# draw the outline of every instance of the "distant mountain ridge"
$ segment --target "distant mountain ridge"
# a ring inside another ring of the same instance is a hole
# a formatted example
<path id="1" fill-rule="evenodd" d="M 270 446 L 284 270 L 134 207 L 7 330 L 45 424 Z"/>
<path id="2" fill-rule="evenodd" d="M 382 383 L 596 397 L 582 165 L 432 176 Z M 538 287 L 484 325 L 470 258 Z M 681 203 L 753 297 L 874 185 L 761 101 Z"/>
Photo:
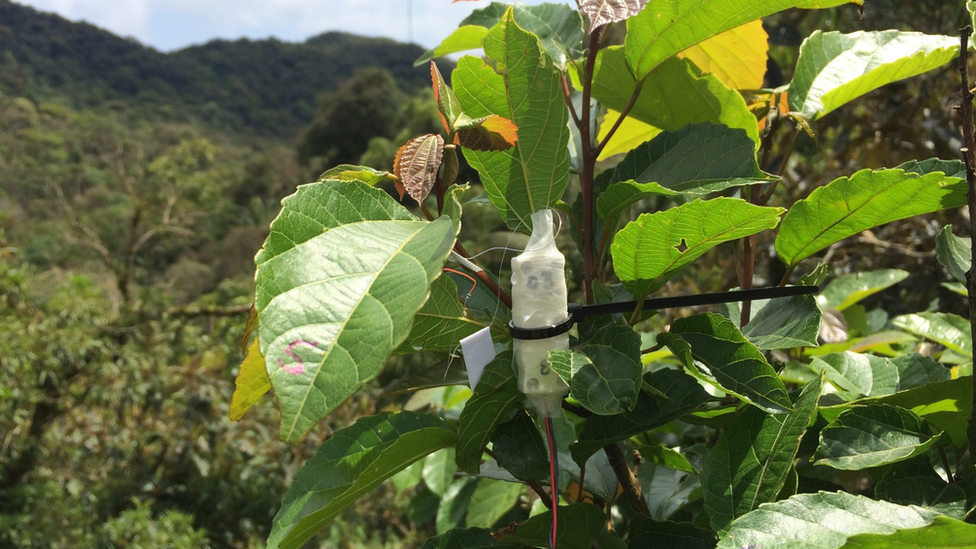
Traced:
<path id="1" fill-rule="evenodd" d="M 289 136 L 311 121 L 322 93 L 331 91 L 361 67 L 381 67 L 389 70 L 402 90 L 410 92 L 429 85 L 429 75 L 425 68 L 413 68 L 413 61 L 425 52 L 423 48 L 386 39 L 331 32 L 314 37 L 300 44 L 275 40 L 217 40 L 166 54 L 130 39 L 123 38 L 89 24 L 71 22 L 55 14 L 46 13 L 6 0 L 0 0 L 0 90 L 37 99 L 68 96 L 80 107 L 94 106 L 117 100 L 173 118 L 196 118 L 208 125 L 266 135 Z"/>

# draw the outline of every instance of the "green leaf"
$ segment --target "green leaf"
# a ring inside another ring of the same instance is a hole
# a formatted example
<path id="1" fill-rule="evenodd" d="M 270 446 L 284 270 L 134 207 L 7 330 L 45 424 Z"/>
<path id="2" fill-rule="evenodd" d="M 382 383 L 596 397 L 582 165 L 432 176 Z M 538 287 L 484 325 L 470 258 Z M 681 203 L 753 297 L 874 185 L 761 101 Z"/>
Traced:
<path id="1" fill-rule="evenodd" d="M 547 448 L 543 442 L 540 432 L 531 418 L 523 411 L 518 411 L 511 420 L 498 426 L 491 438 L 493 452 L 499 466 L 505 468 L 517 478 L 529 480 L 541 480 L 549 478 L 549 461 Z"/>
<path id="2" fill-rule="evenodd" d="M 562 549 L 591 549 L 592 540 L 606 527 L 606 516 L 600 508 L 586 503 L 558 507 L 558 516 L 556 546 Z M 528 519 L 515 531 L 514 535 L 503 537 L 502 541 L 519 543 L 539 547 L 548 547 L 548 538 L 552 522 L 552 512 L 547 512 Z"/>
<path id="3" fill-rule="evenodd" d="M 259 342 L 282 413 L 281 438 L 289 443 L 298 441 L 309 429 L 380 372 L 387 357 L 409 334 L 413 316 L 426 300 L 431 282 L 438 276 L 455 239 L 455 228 L 446 217 L 428 223 L 419 221 L 381 189 L 375 189 L 358 182 L 327 181 L 300 187 L 296 193 L 283 201 L 283 211 L 272 224 L 271 233 L 256 258 L 256 309 L 260 318 Z"/>
<path id="4" fill-rule="evenodd" d="M 463 24 L 450 35 L 442 41 L 440 45 L 426 52 L 413 63 L 415 67 L 425 64 L 436 58 L 459 52 L 482 48 L 482 42 L 484 38 L 488 33 L 488 28 L 478 25 L 467 25 Z"/>
<path id="5" fill-rule="evenodd" d="M 419 549 L 481 549 L 485 548 L 502 549 L 520 549 L 520 545 L 512 544 L 497 540 L 489 529 L 475 528 L 468 529 L 452 529 L 440 535 L 429 538 Z"/>
<path id="6" fill-rule="evenodd" d="M 760 349 L 788 349 L 798 347 L 815 347 L 819 345 L 818 340 L 822 318 L 822 312 L 815 297 L 810 295 L 803 295 L 773 300 L 757 312 L 743 330 L 741 334 Z"/>
<path id="7" fill-rule="evenodd" d="M 450 134 L 459 118 L 464 114 L 459 101 L 453 90 L 447 84 L 434 61 L 430 61 L 430 70 L 432 82 L 432 88 L 434 93 L 435 99 L 444 129 Z"/>
<path id="8" fill-rule="evenodd" d="M 945 177 L 940 172 L 921 176 L 894 170 L 862 170 L 849 177 L 841 177 L 815 190 L 806 198 L 794 203 L 784 218 L 775 242 L 776 250 L 785 263 L 791 266 L 834 243 L 867 229 L 893 221 L 966 204 L 965 183 L 962 179 Z"/>
<path id="9" fill-rule="evenodd" d="M 445 448 L 434 453 L 425 458 L 422 472 L 422 477 L 428 489 L 435 494 L 439 496 L 443 496 L 454 481 L 455 473 L 457 468 L 455 461 L 455 452 L 454 448 Z"/>
<path id="10" fill-rule="evenodd" d="M 680 471 L 697 474 L 698 472 L 683 454 L 666 446 L 654 445 L 641 445 L 637 449 L 640 454 L 642 463 L 651 463 Z"/>
<path id="11" fill-rule="evenodd" d="M 673 195 L 678 193 L 703 195 L 737 186 L 770 181 L 759 169 L 755 157 L 755 144 L 745 131 L 711 123 L 689 125 L 673 132 L 662 132 L 653 139 L 629 152 L 615 168 L 600 175 L 598 186 L 602 188 L 611 183 L 597 198 L 597 211 L 600 218 L 606 221 L 615 219 L 620 212 L 638 200 L 654 195 Z"/>
<path id="12" fill-rule="evenodd" d="M 719 542 L 718 549 L 740 549 L 747 546 L 760 547 L 764 549 L 834 549 L 842 547 L 850 536 L 868 533 L 889 534 L 901 529 L 917 528 L 932 523 L 937 513 L 923 508 L 902 506 L 841 492 L 820 492 L 816 494 L 800 494 L 783 501 L 768 504 L 735 520 L 726 535 Z"/>
<path id="13" fill-rule="evenodd" d="M 870 32 L 857 32 L 848 34 L 816 31 L 805 40 L 801 46 L 793 79 L 788 92 L 790 111 L 799 112 L 811 119 L 819 118 L 857 97 L 884 85 L 942 67 L 958 54 L 959 38 L 893 30 Z"/>
<path id="14" fill-rule="evenodd" d="M 837 6 L 849 0 L 824 0 L 816 3 L 802 0 L 654 0 L 637 15 L 628 19 L 626 43 L 627 63 L 638 78 L 645 76 L 661 63 L 683 50 L 710 37 L 751 21 L 794 7 L 815 4 L 821 8 Z"/>
<path id="15" fill-rule="evenodd" d="M 634 514 L 630 520 L 629 540 L 628 549 L 642 549 L 650 547 L 657 547 L 675 549 L 715 549 L 715 539 L 711 532 L 701 529 L 690 523 L 679 523 L 668 521 L 656 521 L 639 514 Z"/>
<path id="16" fill-rule="evenodd" d="M 679 319 L 673 323 L 669 332 L 658 334 L 658 342 L 667 345 L 690 373 L 741 399 L 772 413 L 790 412 L 794 409 L 785 387 L 760 351 L 742 335 L 731 321 L 717 314 L 707 313 Z"/>
<path id="17" fill-rule="evenodd" d="M 435 521 L 436 532 L 443 534 L 454 528 L 463 526 L 464 520 L 471 497 L 478 483 L 478 477 L 461 477 L 449 486 L 441 498 Z"/>
<path id="18" fill-rule="evenodd" d="M 229 414 L 230 419 L 234 421 L 240 421 L 246 412 L 270 390 L 271 384 L 267 374 L 264 358 L 261 353 L 256 339 L 247 350 L 247 355 L 240 366 L 235 383 L 235 390 L 232 396 Z"/>
<path id="19" fill-rule="evenodd" d="M 966 523 L 956 519 L 937 515 L 929 525 L 911 529 L 903 529 L 891 534 L 860 534 L 850 537 L 841 548 L 845 549 L 976 549 L 976 525 Z"/>
<path id="20" fill-rule="evenodd" d="M 587 419 L 578 437 L 578 442 L 570 446 L 573 459 L 577 464 L 585 463 L 587 459 L 606 445 L 628 438 L 667 423 L 692 411 L 708 400 L 709 396 L 693 378 L 678 370 L 662 369 L 644 376 L 643 381 L 669 397 L 668 398 L 652 395 L 645 391 L 640 391 L 635 408 L 627 413 L 611 416 L 594 416 Z"/>
<path id="21" fill-rule="evenodd" d="M 458 298 L 457 286 L 450 277 L 441 276 L 432 283 L 430 295 L 424 305 L 415 316 L 413 326 L 405 342 L 398 348 L 398 352 L 430 351 L 453 352 L 459 345 L 459 341 L 487 325 L 464 316 L 464 308 Z"/>
<path id="22" fill-rule="evenodd" d="M 512 6 L 516 23 L 523 29 L 536 35 L 557 67 L 564 68 L 568 62 L 582 59 L 581 45 L 585 35 L 582 19 L 577 11 L 564 4 L 545 3 L 531 6 L 516 5 Z M 415 64 L 415 67 L 436 57 L 482 47 L 482 41 L 490 28 L 494 27 L 503 17 L 510 5 L 498 2 L 493 2 L 486 7 L 476 11 L 460 22 L 460 27 L 455 31 L 436 48 L 425 53 Z"/>
<path id="23" fill-rule="evenodd" d="M 824 308 L 830 308 L 842 311 L 867 297 L 896 284 L 908 277 L 909 272 L 898 269 L 883 269 L 874 271 L 852 273 L 840 276 L 829 283 L 820 294 L 821 303 Z"/>
<path id="24" fill-rule="evenodd" d="M 518 390 L 517 381 L 513 364 L 514 357 L 509 350 L 498 356 L 486 366 L 472 396 L 466 404 L 459 418 L 459 432 L 456 459 L 459 468 L 471 474 L 477 474 L 480 468 L 480 463 L 484 448 L 489 441 L 496 427 L 505 421 L 522 397 Z"/>
<path id="25" fill-rule="evenodd" d="M 636 101 L 627 116 L 663 130 L 674 131 L 693 123 L 714 122 L 732 128 L 743 129 L 752 140 L 754 151 L 759 139 L 757 122 L 741 95 L 724 84 L 714 75 L 703 75 L 692 62 L 677 58 L 671 58 L 659 66 L 646 78 Z M 621 113 L 628 104 L 637 83 L 627 66 L 623 47 L 613 46 L 599 50 L 592 88 L 593 97 L 606 107 Z M 570 74 L 578 80 L 579 74 Z"/>
<path id="26" fill-rule="evenodd" d="M 959 160 L 944 160 L 934 157 L 923 160 L 911 160 L 899 165 L 894 168 L 898 169 L 902 169 L 907 173 L 914 173 L 920 175 L 926 175 L 930 173 L 940 172 L 949 177 L 964 179 L 966 178 L 966 171 L 965 164 Z"/>
<path id="27" fill-rule="evenodd" d="M 501 151 L 476 151 L 464 149 L 465 158 L 479 173 L 488 196 L 510 227 L 532 227 L 529 218 L 531 213 L 554 205 L 565 189 L 569 178 L 569 165 L 567 113 L 560 85 L 560 76 L 536 37 L 524 31 L 513 21 L 510 11 L 489 33 L 485 40 L 485 51 L 505 76 L 496 73 L 480 59 L 463 56 L 453 74 L 455 91 L 469 116 L 479 117 L 497 114 L 512 121 L 519 127 L 516 147 Z"/>
<path id="28" fill-rule="evenodd" d="M 940 435 L 933 435 L 923 420 L 909 410 L 886 404 L 872 404 L 864 406 L 854 406 L 843 412 L 821 432 L 820 444 L 813 457 L 816 465 L 824 465 L 843 470 L 861 470 L 906 460 L 925 452 L 939 439 Z"/>
<path id="29" fill-rule="evenodd" d="M 939 262 L 949 273 L 952 277 L 962 283 L 966 282 L 965 273 L 971 268 L 972 254 L 972 239 L 955 236 L 952 232 L 952 224 L 945 226 L 936 237 L 936 255 Z"/>
<path id="30" fill-rule="evenodd" d="M 815 414 L 823 386 L 821 377 L 806 385 L 797 398 L 794 412 L 787 414 L 768 414 L 756 408 L 747 408 L 732 424 L 706 456 L 703 464 L 702 483 L 704 490 L 704 504 L 714 530 L 722 531 L 735 519 L 757 508 L 760 504 L 775 501 L 787 480 L 804 434 Z"/>
<path id="31" fill-rule="evenodd" d="M 267 544 L 269 548 L 299 548 L 339 514 L 343 509 L 393 475 L 426 455 L 455 443 L 454 431 L 441 419 L 430 415 L 404 411 L 400 413 L 384 412 L 378 415 L 362 418 L 350 427 L 336 431 L 298 472 L 283 499 L 281 508 L 275 518 Z"/>
<path id="32" fill-rule="evenodd" d="M 949 483 L 933 469 L 928 456 L 922 455 L 911 459 L 902 461 L 887 467 L 875 486 L 875 498 L 903 505 L 916 505 L 929 508 L 953 518 L 964 519 L 966 514 L 966 492 L 958 485 Z"/>
<path id="33" fill-rule="evenodd" d="M 902 407 L 911 411 L 922 418 L 933 427 L 948 434 L 954 446 L 961 448 L 968 444 L 966 432 L 969 417 L 973 406 L 972 377 L 962 377 L 955 379 L 932 383 L 886 396 L 867 398 L 840 405 L 820 408 L 820 413 L 824 420 L 830 422 L 854 405 L 881 403 Z"/>
<path id="34" fill-rule="evenodd" d="M 966 319 L 957 315 L 946 313 L 923 312 L 915 314 L 902 315 L 892 319 L 892 324 L 896 327 L 911 333 L 941 344 L 969 358 L 973 358 L 973 349 L 970 325 Z"/>
<path id="35" fill-rule="evenodd" d="M 874 397 L 887 395 L 932 383 L 947 380 L 950 376 L 948 369 L 932 359 L 918 354 L 905 355 L 891 359 L 872 355 L 850 352 L 823 355 L 812 360 L 810 366 L 814 371 L 825 372 L 826 378 L 838 389 L 837 394 L 846 400 L 852 400 L 863 397 Z"/>
<path id="36" fill-rule="evenodd" d="M 518 500 L 524 489 L 524 485 L 486 478 L 481 478 L 471 497 L 466 516 L 466 526 L 471 527 L 491 528 Z"/>
<path id="37" fill-rule="evenodd" d="M 615 273 L 627 289 L 639 300 L 662 287 L 669 278 L 682 267 L 692 262 L 717 244 L 751 235 L 776 226 L 784 209 L 755 206 L 743 200 L 731 198 L 717 198 L 705 201 L 700 199 L 663 211 L 642 215 L 636 220 L 629 223 L 616 234 L 611 249 Z"/>
<path id="38" fill-rule="evenodd" d="M 586 345 L 577 352 L 556 350 L 550 351 L 548 360 L 552 368 L 565 380 L 569 373 L 570 395 L 586 408 L 598 415 L 613 415 L 628 411 L 635 406 L 641 386 L 642 366 L 614 348 L 601 345 Z"/>
<path id="39" fill-rule="evenodd" d="M 643 497 L 654 520 L 665 520 L 692 500 L 697 498 L 696 491 L 700 491 L 701 485 L 698 474 L 673 469 L 653 463 L 642 463 L 638 469 L 637 476 L 640 482 Z"/>

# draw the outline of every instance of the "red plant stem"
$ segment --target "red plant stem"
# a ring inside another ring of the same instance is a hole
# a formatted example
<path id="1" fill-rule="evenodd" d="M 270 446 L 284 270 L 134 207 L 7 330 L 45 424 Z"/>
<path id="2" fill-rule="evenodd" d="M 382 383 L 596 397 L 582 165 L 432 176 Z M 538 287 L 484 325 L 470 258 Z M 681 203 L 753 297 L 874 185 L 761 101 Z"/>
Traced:
<path id="1" fill-rule="evenodd" d="M 637 83 L 627 104 L 620 114 L 616 121 L 596 148 L 594 154 L 598 157 L 634 106 L 639 98 L 642 87 L 645 80 L 641 79 Z"/>
<path id="2" fill-rule="evenodd" d="M 568 83 L 566 73 L 561 73 L 561 85 L 565 100 L 573 121 L 577 128 L 581 127 L 582 123 L 572 103 L 572 94 Z"/>
<path id="3" fill-rule="evenodd" d="M 968 73 L 968 40 L 971 28 L 967 26 L 961 30 L 960 42 L 959 70 L 961 77 L 962 100 L 961 107 L 964 146 L 961 150 L 965 162 L 968 187 L 967 195 L 970 221 L 970 234 L 976 238 L 976 129 L 973 116 L 973 102 L 974 96 L 970 88 Z M 966 281 L 971 329 L 971 335 L 976 342 L 976 248 L 971 254 L 971 266 L 966 275 Z M 970 455 L 976 457 L 976 406 L 971 413 L 967 432 Z M 976 377 L 973 378 L 973 400 L 976 401 Z"/>
<path id="4" fill-rule="evenodd" d="M 505 291 L 501 289 L 495 281 L 490 278 L 484 270 L 478 270 L 471 273 L 476 277 L 510 309 L 512 308 L 512 299 Z M 454 250 L 463 257 L 473 264 L 477 265 L 473 260 L 469 259 L 470 255 L 459 242 L 455 242 Z"/>

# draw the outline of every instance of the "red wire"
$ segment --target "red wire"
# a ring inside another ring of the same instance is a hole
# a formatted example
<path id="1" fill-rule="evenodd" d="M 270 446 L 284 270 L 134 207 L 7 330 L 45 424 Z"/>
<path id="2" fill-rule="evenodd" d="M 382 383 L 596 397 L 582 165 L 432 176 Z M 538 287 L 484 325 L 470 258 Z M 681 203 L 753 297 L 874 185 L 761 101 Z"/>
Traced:
<path id="1" fill-rule="evenodd" d="M 466 297 L 470 297 L 474 291 L 477 285 L 477 280 L 471 276 L 463 272 L 453 269 L 444 267 L 443 269 L 444 271 L 453 273 L 466 278 L 470 280 L 473 284 Z"/>
<path id="2" fill-rule="evenodd" d="M 558 526 L 557 510 L 558 506 L 558 480 L 557 457 L 556 449 L 551 417 L 547 416 L 544 420 L 550 453 L 550 481 L 552 505 L 552 523 L 549 542 L 550 549 L 555 549 Z"/>

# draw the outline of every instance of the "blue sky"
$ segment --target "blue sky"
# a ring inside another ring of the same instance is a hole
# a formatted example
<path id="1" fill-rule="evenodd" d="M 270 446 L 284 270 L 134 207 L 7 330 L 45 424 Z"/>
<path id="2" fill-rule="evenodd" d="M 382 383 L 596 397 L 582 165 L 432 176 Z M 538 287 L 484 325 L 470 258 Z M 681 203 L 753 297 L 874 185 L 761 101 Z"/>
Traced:
<path id="1" fill-rule="evenodd" d="M 287 41 L 302 41 L 306 38 L 330 30 L 340 30 L 364 35 L 389 37 L 404 42 L 408 40 L 408 0 L 13 0 L 45 11 L 54 12 L 72 20 L 82 20 L 123 36 L 131 37 L 163 51 L 169 51 L 217 38 L 229 39 L 246 38 L 258 39 L 272 36 Z M 427 48 L 435 46 L 457 26 L 458 22 L 475 9 L 486 6 L 487 0 L 453 3 L 449 0 L 412 0 L 413 41 Z M 526 4 L 540 4 L 543 0 L 522 0 Z"/>

